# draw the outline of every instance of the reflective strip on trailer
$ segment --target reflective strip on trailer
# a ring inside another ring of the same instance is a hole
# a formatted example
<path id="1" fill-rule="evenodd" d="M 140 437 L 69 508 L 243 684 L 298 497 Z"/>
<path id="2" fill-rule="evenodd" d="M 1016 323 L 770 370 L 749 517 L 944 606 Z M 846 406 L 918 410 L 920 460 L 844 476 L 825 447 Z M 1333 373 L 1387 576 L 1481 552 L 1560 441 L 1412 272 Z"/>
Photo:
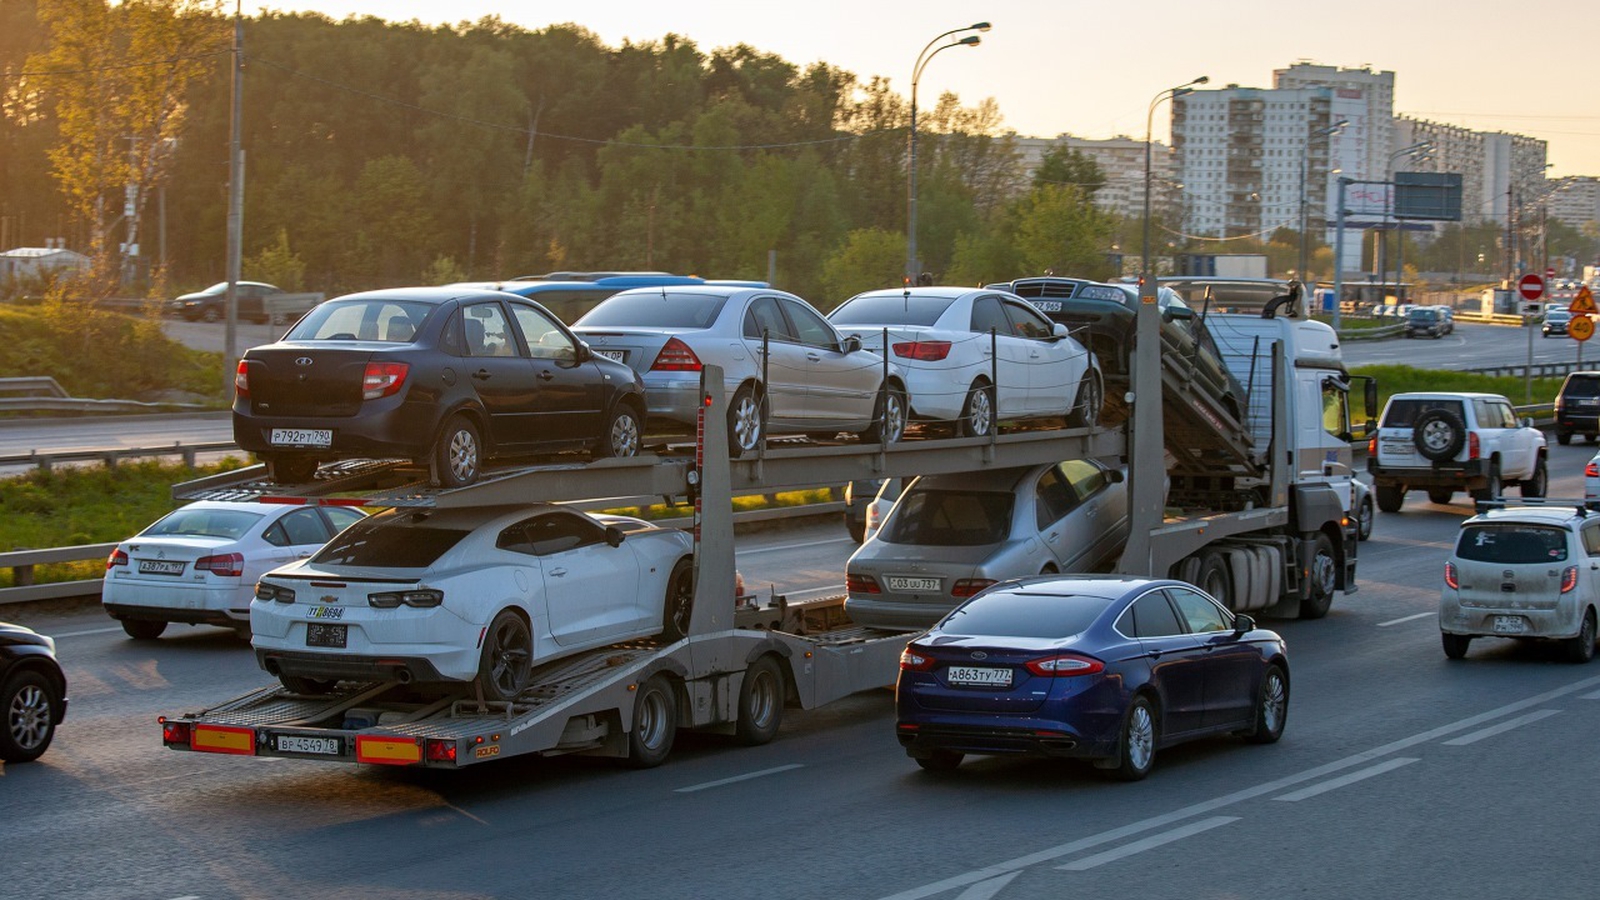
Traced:
<path id="1" fill-rule="evenodd" d="M 414 739 L 359 735 L 356 739 L 356 754 L 357 762 L 393 765 L 408 765 L 420 763 L 422 759 L 422 748 L 420 740 Z"/>
<path id="2" fill-rule="evenodd" d="M 193 750 L 238 755 L 255 755 L 255 735 L 254 728 L 199 724 L 192 729 L 190 746 Z"/>

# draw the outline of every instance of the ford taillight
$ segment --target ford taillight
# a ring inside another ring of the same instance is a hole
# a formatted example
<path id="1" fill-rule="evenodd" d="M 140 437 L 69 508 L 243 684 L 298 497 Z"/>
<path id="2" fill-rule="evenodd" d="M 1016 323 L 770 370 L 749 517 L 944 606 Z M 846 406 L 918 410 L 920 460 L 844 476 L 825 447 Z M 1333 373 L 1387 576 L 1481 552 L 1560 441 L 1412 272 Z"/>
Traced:
<path id="1" fill-rule="evenodd" d="M 653 371 L 701 371 L 702 363 L 690 347 L 680 339 L 675 337 L 668 340 L 656 358 L 651 367 Z"/>
<path id="2" fill-rule="evenodd" d="M 1104 662 L 1091 657 L 1075 654 L 1059 654 L 1030 661 L 1024 664 L 1028 671 L 1035 675 L 1055 677 L 1066 677 L 1101 673 L 1104 669 Z"/>
<path id="3" fill-rule="evenodd" d="M 364 400 L 374 400 L 395 394 L 403 387 L 409 368 L 408 363 L 382 362 L 368 362 L 363 373 L 363 392 L 362 396 Z"/>
<path id="4" fill-rule="evenodd" d="M 928 671 L 932 669 L 936 661 L 921 648 L 915 645 L 908 645 L 902 653 L 900 660 L 900 668 L 904 670 L 917 671 Z"/>

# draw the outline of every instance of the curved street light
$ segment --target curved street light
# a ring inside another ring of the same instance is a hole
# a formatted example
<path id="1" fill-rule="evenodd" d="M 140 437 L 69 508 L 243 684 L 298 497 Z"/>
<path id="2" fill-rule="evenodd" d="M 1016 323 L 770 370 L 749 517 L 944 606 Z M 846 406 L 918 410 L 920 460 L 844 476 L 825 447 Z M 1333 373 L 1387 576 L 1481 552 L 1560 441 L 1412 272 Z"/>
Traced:
<path id="1" fill-rule="evenodd" d="M 1348 119 L 1342 119 L 1330 125 L 1311 131 L 1308 136 L 1302 157 L 1299 204 L 1300 208 L 1300 250 L 1297 275 L 1303 286 L 1307 283 L 1308 259 L 1308 191 L 1309 155 L 1313 138 L 1339 134 L 1349 123 Z M 1326 196 L 1326 186 L 1324 182 L 1324 203 Z M 1326 222 L 1326 213 L 1323 218 Z"/>
<path id="2" fill-rule="evenodd" d="M 1385 217 L 1385 227 L 1393 213 L 1394 188 L 1393 175 L 1395 161 L 1404 156 L 1420 156 L 1432 151 L 1434 146 L 1431 140 L 1423 140 L 1399 149 L 1389 154 L 1386 164 L 1385 175 L 1385 182 L 1387 186 L 1387 197 Z M 1386 258 L 1380 272 L 1380 286 L 1386 289 L 1388 268 Z M 1396 274 L 1397 287 L 1403 279 L 1403 273 L 1397 265 Z M 1397 226 L 1397 250 L 1403 237 Z M 1380 241 L 1380 246 L 1386 247 L 1386 241 Z"/>
<path id="3" fill-rule="evenodd" d="M 908 160 L 908 211 L 906 277 L 909 283 L 915 281 L 919 271 L 916 242 L 917 196 L 916 171 L 917 147 L 917 89 L 923 69 L 933 57 L 944 50 L 959 46 L 976 46 L 982 42 L 978 35 L 970 35 L 935 48 L 935 44 L 948 37 L 968 31 L 988 32 L 992 25 L 985 21 L 961 28 L 953 29 L 934 37 L 921 51 L 915 61 L 911 85 L 911 103 Z"/>
<path id="4" fill-rule="evenodd" d="M 1209 83 L 1209 77 L 1203 75 L 1181 85 L 1166 89 L 1158 93 L 1150 102 L 1147 113 L 1147 127 L 1145 143 L 1143 213 L 1143 229 L 1140 296 L 1151 303 L 1157 294 L 1153 273 L 1150 249 L 1151 232 L 1152 142 L 1153 119 L 1154 111 L 1162 100 L 1182 96 L 1193 91 L 1195 86 Z"/>

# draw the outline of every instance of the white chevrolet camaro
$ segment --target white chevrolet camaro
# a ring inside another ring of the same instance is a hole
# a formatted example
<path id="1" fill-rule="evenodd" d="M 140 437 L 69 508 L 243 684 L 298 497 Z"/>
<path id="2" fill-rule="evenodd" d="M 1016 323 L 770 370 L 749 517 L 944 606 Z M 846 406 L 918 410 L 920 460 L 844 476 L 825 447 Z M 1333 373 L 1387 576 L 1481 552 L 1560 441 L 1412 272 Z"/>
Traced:
<path id="1" fill-rule="evenodd" d="M 245 634 L 256 580 L 270 569 L 310 556 L 335 534 L 364 517 L 360 510 L 339 506 L 307 506 L 235 501 L 198 501 L 178 509 L 118 545 L 108 558 L 102 586 L 102 604 L 132 638 L 153 639 L 162 634 L 170 622 L 222 625 Z"/>
<path id="2" fill-rule="evenodd" d="M 307 694 L 326 692 L 340 679 L 437 684 L 475 682 L 487 699 L 510 700 L 527 687 L 533 667 L 583 650 L 658 634 L 674 640 L 686 632 L 693 595 L 692 538 L 687 532 L 623 516 L 595 516 L 549 504 L 454 509 L 391 509 L 375 514 L 346 531 L 311 558 L 272 571 L 261 579 L 249 611 L 258 663 L 293 692 Z"/>

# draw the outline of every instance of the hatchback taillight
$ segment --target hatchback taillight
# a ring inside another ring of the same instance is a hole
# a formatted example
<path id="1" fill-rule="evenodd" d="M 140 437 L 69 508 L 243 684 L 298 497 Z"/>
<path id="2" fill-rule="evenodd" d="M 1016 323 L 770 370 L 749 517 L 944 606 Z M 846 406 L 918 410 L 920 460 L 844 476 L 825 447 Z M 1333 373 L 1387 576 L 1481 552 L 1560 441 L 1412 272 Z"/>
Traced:
<path id="1" fill-rule="evenodd" d="M 363 376 L 363 400 L 378 399 L 395 394 L 403 387 L 409 368 L 409 364 L 389 362 L 370 362 L 366 364 Z"/>
<path id="2" fill-rule="evenodd" d="M 1479 459 L 1481 450 L 1479 437 L 1476 432 L 1468 432 L 1468 459 Z"/>
<path id="3" fill-rule="evenodd" d="M 1578 566 L 1570 566 L 1563 570 L 1562 575 L 1560 592 L 1563 594 L 1570 592 L 1576 587 L 1578 580 Z"/>
<path id="4" fill-rule="evenodd" d="M 1459 581 L 1458 572 L 1453 563 L 1447 561 L 1444 568 L 1444 579 L 1446 586 L 1452 589 L 1459 589 Z"/>
<path id="5" fill-rule="evenodd" d="M 1095 674 L 1104 671 L 1104 663 L 1096 658 L 1074 654 L 1059 654 L 1030 661 L 1024 664 L 1028 671 L 1036 675 L 1052 677 L 1065 677 Z"/>
<path id="6" fill-rule="evenodd" d="M 911 341 L 892 343 L 893 354 L 899 357 L 924 361 L 939 361 L 945 359 L 951 350 L 952 345 L 951 341 Z"/>
<path id="7" fill-rule="evenodd" d="M 107 560 L 106 567 L 108 570 L 114 567 L 125 566 L 129 565 L 129 558 L 127 553 L 119 548 L 113 550 Z"/>
<path id="8" fill-rule="evenodd" d="M 651 367 L 653 371 L 701 371 L 702 363 L 690 347 L 679 339 L 674 337 L 668 340 L 659 353 Z"/>
<path id="9" fill-rule="evenodd" d="M 248 382 L 248 360 L 242 359 L 237 362 L 234 384 L 237 397 L 241 399 L 247 399 L 250 394 Z"/>
<path id="10" fill-rule="evenodd" d="M 238 577 L 242 575 L 244 557 L 239 553 L 228 553 L 203 557 L 195 562 L 194 567 L 195 571 L 209 571 L 218 576 Z"/>

